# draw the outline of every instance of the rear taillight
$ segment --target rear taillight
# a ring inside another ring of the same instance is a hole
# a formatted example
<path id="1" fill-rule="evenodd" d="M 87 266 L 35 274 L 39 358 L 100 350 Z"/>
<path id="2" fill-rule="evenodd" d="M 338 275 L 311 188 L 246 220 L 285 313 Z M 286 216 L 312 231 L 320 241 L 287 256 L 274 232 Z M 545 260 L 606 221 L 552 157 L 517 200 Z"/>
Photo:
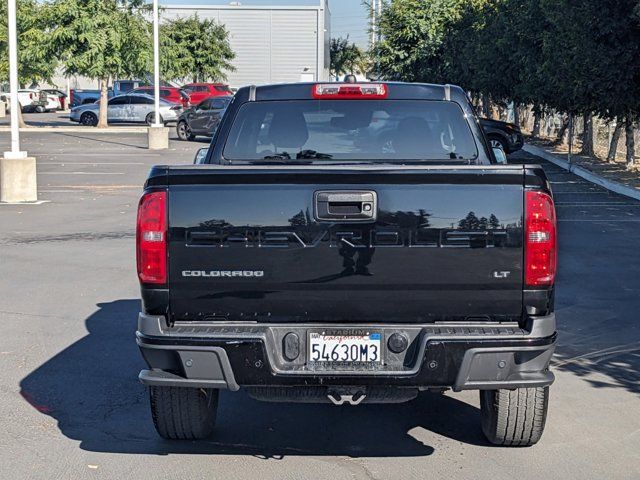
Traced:
<path id="1" fill-rule="evenodd" d="M 348 84 L 330 83 L 328 84 L 317 84 L 312 87 L 312 94 L 313 98 L 318 99 L 379 99 L 386 98 L 388 93 L 387 85 L 376 83 Z"/>
<path id="2" fill-rule="evenodd" d="M 165 284 L 167 280 L 167 207 L 166 203 L 167 197 L 166 191 L 157 191 L 144 194 L 139 203 L 137 219 L 136 241 L 137 253 L 137 269 L 139 278 L 142 283 L 155 284 Z"/>
<path id="3" fill-rule="evenodd" d="M 556 216 L 553 200 L 550 195 L 537 191 L 525 191 L 525 243 L 524 247 L 525 265 L 525 284 L 532 287 L 553 285 L 555 277 L 557 260 Z"/>

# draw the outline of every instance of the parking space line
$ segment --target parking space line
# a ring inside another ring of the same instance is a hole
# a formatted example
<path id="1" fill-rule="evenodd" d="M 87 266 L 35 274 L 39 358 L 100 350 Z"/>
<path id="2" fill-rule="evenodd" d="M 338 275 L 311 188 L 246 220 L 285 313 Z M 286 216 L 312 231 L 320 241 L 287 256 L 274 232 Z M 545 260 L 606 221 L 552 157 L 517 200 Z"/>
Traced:
<path id="1" fill-rule="evenodd" d="M 550 181 L 551 184 L 589 184 L 589 182 L 583 181 Z"/>
<path id="2" fill-rule="evenodd" d="M 97 189 L 143 189 L 143 185 L 125 184 L 123 185 L 59 185 L 58 188 L 63 188 L 90 189 L 88 188 Z"/>
<path id="3" fill-rule="evenodd" d="M 76 193 L 80 191 L 82 190 L 52 190 L 40 189 L 39 188 L 38 193 Z"/>
<path id="4" fill-rule="evenodd" d="M 146 165 L 142 162 L 48 162 L 40 162 L 40 164 L 53 165 L 69 166 L 80 165 Z"/>
<path id="5" fill-rule="evenodd" d="M 156 153 L 123 153 L 119 152 L 109 153 L 108 151 L 104 151 L 99 153 L 82 153 L 77 155 L 84 157 L 96 157 L 100 156 L 119 157 L 138 157 L 142 156 L 149 157 L 159 157 L 163 155 Z M 61 153 L 48 153 L 44 154 L 51 157 L 68 156 L 67 154 Z"/>
<path id="6" fill-rule="evenodd" d="M 558 202 L 554 204 L 557 206 L 623 206 L 640 207 L 640 203 L 632 203 L 610 202 Z"/>
<path id="7" fill-rule="evenodd" d="M 576 222 L 609 223 L 640 223 L 640 219 L 634 220 L 628 219 L 630 220 L 622 219 L 558 219 L 557 222 Z"/>
<path id="8" fill-rule="evenodd" d="M 603 194 L 612 195 L 612 192 L 605 190 L 599 191 L 601 190 L 587 191 L 577 191 L 557 192 L 554 190 L 553 194 L 555 195 L 553 196 L 560 195 L 577 195 L 577 194 L 581 195 L 598 194 Z"/>
<path id="9" fill-rule="evenodd" d="M 124 172 L 65 172 L 59 171 L 61 172 L 38 172 L 38 175 L 124 175 Z"/>

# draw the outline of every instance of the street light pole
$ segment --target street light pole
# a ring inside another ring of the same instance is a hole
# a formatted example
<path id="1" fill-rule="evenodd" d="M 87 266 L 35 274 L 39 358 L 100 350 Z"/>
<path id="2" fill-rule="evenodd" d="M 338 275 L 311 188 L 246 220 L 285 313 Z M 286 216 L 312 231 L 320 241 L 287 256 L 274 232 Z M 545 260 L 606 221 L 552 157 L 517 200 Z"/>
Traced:
<path id="1" fill-rule="evenodd" d="M 37 187 L 36 158 L 28 157 L 26 152 L 20 150 L 19 128 L 18 119 L 20 106 L 18 99 L 17 29 L 16 24 L 16 0 L 7 0 L 8 20 L 9 70 L 10 89 L 11 149 L 0 158 L 0 202 L 5 203 L 37 202 Z"/>
<path id="2" fill-rule="evenodd" d="M 156 127 L 160 127 L 160 115 L 159 111 L 160 105 L 159 101 L 160 97 L 160 89 L 159 82 L 160 84 L 159 63 L 159 25 L 158 4 L 158 0 L 153 0 L 153 32 L 154 66 L 154 108 L 155 112 L 154 125 Z"/>
<path id="3" fill-rule="evenodd" d="M 159 45 L 159 25 L 158 0 L 152 0 L 153 4 L 153 53 L 154 101 L 154 116 L 153 123 L 148 129 L 148 149 L 165 149 L 169 147 L 168 130 L 161 121 L 160 110 L 160 78 Z"/>
<path id="4" fill-rule="evenodd" d="M 11 150 L 4 153 L 4 158 L 18 159 L 19 158 L 26 158 L 26 152 L 20 150 L 18 110 L 20 107 L 18 100 L 18 91 L 19 87 L 18 82 L 17 43 L 16 10 L 16 0 L 8 0 L 8 21 L 9 65 L 10 95 L 10 113 L 11 135 Z"/>

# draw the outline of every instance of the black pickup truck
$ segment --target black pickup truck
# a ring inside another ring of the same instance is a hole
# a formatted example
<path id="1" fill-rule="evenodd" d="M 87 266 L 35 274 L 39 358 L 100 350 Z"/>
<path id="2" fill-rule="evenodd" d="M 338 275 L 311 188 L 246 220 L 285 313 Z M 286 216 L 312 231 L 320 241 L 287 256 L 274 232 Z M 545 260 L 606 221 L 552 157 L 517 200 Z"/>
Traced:
<path id="1" fill-rule="evenodd" d="M 139 205 L 137 227 L 137 266 L 143 300 L 136 340 L 149 367 L 138 375 L 142 383 L 150 387 L 152 418 L 160 436 L 172 439 L 203 439 L 213 432 L 219 391 L 244 389 L 255 399 L 280 402 L 331 402 L 337 405 L 410 401 L 421 391 L 480 390 L 482 428 L 490 442 L 505 445 L 532 445 L 542 436 L 553 375 L 548 368 L 557 338 L 553 307 L 556 260 L 556 220 L 550 186 L 540 165 L 504 165 L 504 153 L 492 151 L 462 88 L 446 85 L 395 83 L 303 83 L 241 88 L 232 100 L 210 145 L 197 165 L 152 167 Z"/>

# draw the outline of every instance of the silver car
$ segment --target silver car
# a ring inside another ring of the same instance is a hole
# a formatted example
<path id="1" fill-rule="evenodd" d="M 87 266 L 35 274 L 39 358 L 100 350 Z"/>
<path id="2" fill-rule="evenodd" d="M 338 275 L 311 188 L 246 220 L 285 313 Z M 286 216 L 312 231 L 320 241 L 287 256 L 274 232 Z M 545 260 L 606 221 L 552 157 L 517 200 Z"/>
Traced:
<path id="1" fill-rule="evenodd" d="M 146 123 L 150 125 L 154 123 L 154 97 L 144 94 L 126 94 L 113 97 L 108 102 L 108 110 L 107 114 L 109 123 Z M 93 126 L 97 125 L 99 112 L 99 102 L 73 107 L 75 108 L 71 109 L 69 117 L 71 121 L 78 122 L 84 125 Z M 178 117 L 182 112 L 182 106 L 162 99 L 160 99 L 160 122 L 164 124 L 177 121 Z"/>

